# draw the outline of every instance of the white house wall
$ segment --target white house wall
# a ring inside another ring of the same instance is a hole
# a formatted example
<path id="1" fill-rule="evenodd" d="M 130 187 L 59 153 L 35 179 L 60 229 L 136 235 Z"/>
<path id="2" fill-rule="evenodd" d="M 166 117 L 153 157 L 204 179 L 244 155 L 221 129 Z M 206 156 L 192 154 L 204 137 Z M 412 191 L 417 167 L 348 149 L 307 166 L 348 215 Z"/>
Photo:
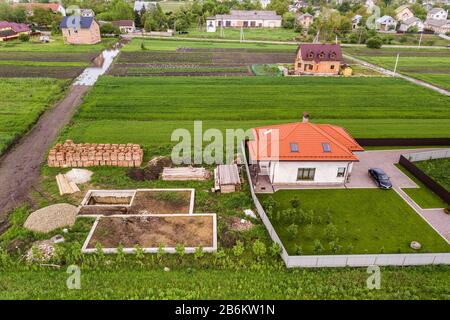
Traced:
<path id="1" fill-rule="evenodd" d="M 281 162 L 272 162 L 270 166 L 270 179 L 273 184 L 335 184 L 343 184 L 347 175 L 347 171 L 344 175 L 344 177 L 337 177 L 338 168 L 345 167 L 350 173 L 352 168 L 352 162 L 343 162 L 323 161 L 319 162 L 289 161 L 283 161 Z M 297 173 L 299 168 L 316 168 L 314 181 L 297 181 Z"/>

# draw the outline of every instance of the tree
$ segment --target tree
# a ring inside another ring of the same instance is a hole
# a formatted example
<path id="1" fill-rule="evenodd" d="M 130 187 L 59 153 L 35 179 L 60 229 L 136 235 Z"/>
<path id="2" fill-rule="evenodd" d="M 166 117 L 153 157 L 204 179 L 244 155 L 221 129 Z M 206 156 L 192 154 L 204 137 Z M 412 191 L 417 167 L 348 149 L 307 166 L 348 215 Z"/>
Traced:
<path id="1" fill-rule="evenodd" d="M 294 28 L 296 24 L 296 18 L 295 14 L 290 12 L 287 12 L 283 14 L 282 21 L 282 27 L 286 29 L 294 29 Z"/>
<path id="2" fill-rule="evenodd" d="M 111 34 L 118 35 L 121 33 L 119 27 L 114 26 L 110 23 L 104 23 L 100 28 L 101 35 L 102 34 Z"/>
<path id="3" fill-rule="evenodd" d="M 383 46 L 382 45 L 383 42 L 379 37 L 375 36 L 376 37 L 369 38 L 366 43 L 366 45 L 368 48 L 379 49 Z"/>
<path id="4" fill-rule="evenodd" d="M 54 13 L 50 10 L 49 10 L 41 8 L 35 8 L 33 11 L 33 15 L 31 18 L 32 22 L 33 22 L 39 26 L 49 26 L 52 24 Z"/>
<path id="5" fill-rule="evenodd" d="M 22 7 L 18 7 L 14 8 L 9 5 L 6 3 L 0 3 L 0 21 L 6 21 L 20 23 L 25 23 L 27 18 L 25 9 Z"/>
<path id="6" fill-rule="evenodd" d="M 290 1 L 288 0 L 272 0 L 268 6 L 267 7 L 268 10 L 272 10 L 276 11 L 277 14 L 282 16 L 283 15 L 287 12 L 290 4 Z"/>
<path id="7" fill-rule="evenodd" d="M 100 20 L 112 21 L 115 20 L 134 20 L 134 12 L 132 7 L 124 0 L 112 0 L 109 9 L 99 14 L 97 14 L 97 19 Z"/>
<path id="8" fill-rule="evenodd" d="M 158 4 L 157 3 L 155 10 L 152 10 L 146 13 L 142 18 L 143 24 L 144 22 L 144 27 L 146 31 L 162 31 L 167 29 L 168 28 L 167 17 L 164 13 L 160 5 Z"/>

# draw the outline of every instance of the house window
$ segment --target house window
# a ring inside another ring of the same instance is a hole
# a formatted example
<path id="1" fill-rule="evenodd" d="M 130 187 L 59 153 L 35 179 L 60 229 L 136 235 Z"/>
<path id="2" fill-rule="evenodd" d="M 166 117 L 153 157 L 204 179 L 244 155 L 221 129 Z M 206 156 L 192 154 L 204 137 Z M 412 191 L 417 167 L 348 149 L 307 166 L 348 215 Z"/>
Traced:
<path id="1" fill-rule="evenodd" d="M 309 65 L 309 70 L 313 70 L 313 65 Z"/>
<path id="2" fill-rule="evenodd" d="M 316 169 L 314 168 L 299 168 L 298 170 L 297 177 L 297 181 L 301 180 L 312 181 L 314 180 L 315 172 Z"/>
<path id="3" fill-rule="evenodd" d="M 226 21 L 226 27 L 230 27 L 231 25 L 231 21 Z"/>
<path id="4" fill-rule="evenodd" d="M 340 167 L 339 169 L 338 167 L 337 177 L 344 177 L 345 175 L 346 168 L 344 167 Z"/>
<path id="5" fill-rule="evenodd" d="M 323 152 L 331 152 L 331 148 L 329 144 L 330 143 L 322 143 Z"/>
<path id="6" fill-rule="evenodd" d="M 335 67 L 335 65 L 331 65 L 330 68 L 332 71 Z"/>
<path id="7" fill-rule="evenodd" d="M 300 68 L 302 64 L 300 63 L 298 63 L 298 67 Z"/>
<path id="8" fill-rule="evenodd" d="M 298 144 L 296 143 L 290 143 L 290 148 L 291 152 L 297 152 L 299 151 L 298 146 Z"/>
<path id="9" fill-rule="evenodd" d="M 219 27 L 222 26 L 222 21 L 218 21 L 218 25 Z"/>
<path id="10" fill-rule="evenodd" d="M 251 27 L 255 27 L 256 26 L 256 22 L 255 21 L 251 21 L 250 23 Z"/>

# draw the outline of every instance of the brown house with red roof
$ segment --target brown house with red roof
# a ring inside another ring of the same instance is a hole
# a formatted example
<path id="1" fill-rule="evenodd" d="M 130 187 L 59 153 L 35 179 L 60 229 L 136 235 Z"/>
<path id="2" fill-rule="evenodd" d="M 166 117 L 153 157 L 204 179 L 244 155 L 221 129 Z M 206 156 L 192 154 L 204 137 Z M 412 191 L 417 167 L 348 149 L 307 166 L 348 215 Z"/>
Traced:
<path id="1" fill-rule="evenodd" d="M 248 144 L 249 160 L 260 181 L 264 180 L 273 186 L 280 185 L 342 185 L 348 181 L 353 167 L 353 163 L 359 161 L 355 153 L 364 150 L 351 136 L 344 128 L 328 124 L 316 124 L 308 122 L 309 116 L 305 114 L 302 122 L 291 123 L 254 128 L 252 132 L 254 137 Z"/>
<path id="2" fill-rule="evenodd" d="M 342 60 L 342 52 L 339 44 L 300 44 L 297 50 L 294 68 L 294 73 L 298 75 L 305 74 L 316 75 L 338 75 Z"/>

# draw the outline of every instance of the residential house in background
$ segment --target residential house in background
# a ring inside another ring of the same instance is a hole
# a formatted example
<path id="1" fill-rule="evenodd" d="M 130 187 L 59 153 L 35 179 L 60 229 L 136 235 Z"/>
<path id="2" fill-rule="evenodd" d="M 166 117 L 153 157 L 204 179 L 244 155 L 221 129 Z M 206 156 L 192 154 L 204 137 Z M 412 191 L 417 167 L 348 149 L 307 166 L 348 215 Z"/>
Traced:
<path id="1" fill-rule="evenodd" d="M 408 5 L 404 5 L 400 6 L 395 10 L 396 18 L 399 22 L 404 21 L 413 17 L 414 17 L 414 14 Z"/>
<path id="2" fill-rule="evenodd" d="M 60 28 L 62 31 L 64 42 L 70 44 L 95 44 L 101 42 L 100 27 L 96 20 L 92 17 L 80 17 L 80 26 L 72 26 L 68 22 L 68 17 L 63 17 L 63 18 L 60 24 Z"/>
<path id="3" fill-rule="evenodd" d="M 439 34 L 445 34 L 449 32 L 450 32 L 450 20 L 446 20 L 438 19 L 440 20 L 432 19 L 427 19 L 425 22 L 424 27 L 429 30 L 431 30 L 436 33 Z"/>
<path id="4" fill-rule="evenodd" d="M 273 186 L 283 187 L 283 185 L 291 186 L 320 185 L 342 185 L 349 181 L 354 162 L 359 161 L 355 153 L 364 150 L 351 136 L 344 128 L 328 124 L 318 124 L 310 123 L 308 114 L 304 114 L 302 122 L 284 124 L 253 128 L 253 140 L 247 142 L 250 163 L 252 172 L 258 176 L 256 181 L 265 181 Z"/>
<path id="5" fill-rule="evenodd" d="M 122 34 L 123 33 L 131 33 L 136 31 L 135 24 L 136 23 L 132 20 L 115 20 L 117 21 L 112 21 L 112 25 L 116 27 L 118 27 Z"/>
<path id="6" fill-rule="evenodd" d="M 4 21 L 0 21 L 0 41 L 4 41 L 13 40 L 18 38 L 20 34 L 28 34 L 28 36 L 31 32 L 31 29 L 26 24 L 11 22 Z"/>
<path id="7" fill-rule="evenodd" d="M 376 20 L 376 29 L 379 31 L 385 32 L 390 31 L 395 31 L 397 25 L 397 21 L 393 18 L 390 16 L 386 15 L 381 17 Z"/>
<path id="8" fill-rule="evenodd" d="M 28 16 L 32 16 L 33 14 L 33 10 L 35 9 L 39 9 L 50 10 L 55 14 L 59 13 L 63 16 L 67 15 L 65 9 L 61 4 L 57 3 L 15 3 L 11 6 L 16 7 L 24 7 L 26 11 Z"/>
<path id="9" fill-rule="evenodd" d="M 432 8 L 427 14 L 427 19 L 442 20 L 447 20 L 448 14 L 447 10 L 445 10 L 442 8 Z"/>
<path id="10" fill-rule="evenodd" d="M 408 19 L 402 21 L 398 30 L 398 31 L 402 32 L 406 32 L 412 28 L 416 28 L 418 32 L 422 32 L 424 28 L 424 24 L 419 18 L 415 17 L 412 17 Z"/>
<path id="11" fill-rule="evenodd" d="M 311 25 L 313 22 L 314 18 L 311 14 L 307 13 L 306 13 L 299 15 L 297 18 L 297 23 L 303 27 L 304 29 L 308 29 Z"/>
<path id="12" fill-rule="evenodd" d="M 294 65 L 294 73 L 298 75 L 337 75 L 339 72 L 342 60 L 342 52 L 339 44 L 300 44 L 297 50 Z"/>
<path id="13" fill-rule="evenodd" d="M 352 19 L 352 29 L 357 29 L 360 25 L 362 17 L 361 15 L 355 15 Z"/>
<path id="14" fill-rule="evenodd" d="M 95 17 L 95 12 L 91 9 L 80 9 L 80 16 L 83 17 Z"/>
<path id="15" fill-rule="evenodd" d="M 271 0 L 259 0 L 260 3 L 262 8 L 265 9 L 271 2 Z"/>
<path id="16" fill-rule="evenodd" d="M 294 13 L 298 12 L 299 10 L 303 8 L 307 8 L 309 5 L 307 1 L 305 0 L 297 0 L 293 2 L 294 3 L 288 6 L 288 11 Z"/>
<path id="17" fill-rule="evenodd" d="M 215 27 L 250 28 L 276 28 L 281 27 L 282 17 L 277 15 L 275 11 L 257 11 L 235 10 L 231 10 L 229 14 L 223 14 L 208 18 L 207 25 L 211 25 L 211 28 Z"/>

